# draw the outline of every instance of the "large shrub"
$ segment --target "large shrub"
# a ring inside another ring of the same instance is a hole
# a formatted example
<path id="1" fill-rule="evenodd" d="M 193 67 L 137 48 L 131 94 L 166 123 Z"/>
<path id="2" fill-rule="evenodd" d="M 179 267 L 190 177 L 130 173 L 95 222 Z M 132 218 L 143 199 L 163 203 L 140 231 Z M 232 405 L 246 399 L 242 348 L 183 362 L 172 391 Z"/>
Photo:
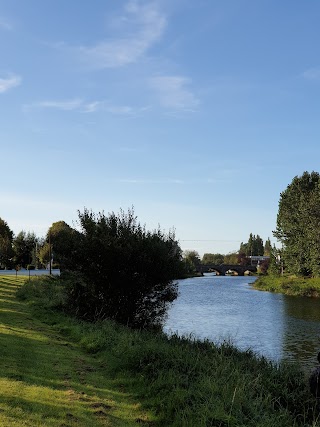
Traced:
<path id="1" fill-rule="evenodd" d="M 95 214 L 85 209 L 83 213 L 79 213 L 80 236 L 76 260 L 72 269 L 77 273 L 68 285 L 69 305 L 80 317 L 90 320 L 109 318 L 133 327 L 159 326 L 162 322 L 166 313 L 167 305 L 177 297 L 177 286 L 172 280 L 178 277 L 181 266 L 181 250 L 172 232 L 165 233 L 160 230 L 149 231 L 137 221 L 133 208 L 126 213 L 121 211 L 119 215 L 112 213 L 107 216 L 103 213 Z"/>

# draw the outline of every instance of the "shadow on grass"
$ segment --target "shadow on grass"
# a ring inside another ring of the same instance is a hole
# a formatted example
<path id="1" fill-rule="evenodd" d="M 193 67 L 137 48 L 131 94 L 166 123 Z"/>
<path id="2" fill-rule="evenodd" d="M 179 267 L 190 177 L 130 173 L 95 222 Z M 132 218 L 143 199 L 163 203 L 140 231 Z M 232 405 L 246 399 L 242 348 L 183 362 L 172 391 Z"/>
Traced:
<path id="1" fill-rule="evenodd" d="M 115 382 L 104 377 L 105 370 L 101 366 L 100 362 L 92 356 L 83 353 L 77 344 L 69 341 L 50 326 L 33 317 L 29 306 L 15 298 L 15 291 L 20 285 L 10 280 L 0 278 L 0 357 L 1 363 L 0 394 L 0 426 L 72 426 L 131 426 L 139 424 L 145 426 L 150 425 L 148 419 L 144 423 L 139 406 L 123 391 L 115 389 Z"/>

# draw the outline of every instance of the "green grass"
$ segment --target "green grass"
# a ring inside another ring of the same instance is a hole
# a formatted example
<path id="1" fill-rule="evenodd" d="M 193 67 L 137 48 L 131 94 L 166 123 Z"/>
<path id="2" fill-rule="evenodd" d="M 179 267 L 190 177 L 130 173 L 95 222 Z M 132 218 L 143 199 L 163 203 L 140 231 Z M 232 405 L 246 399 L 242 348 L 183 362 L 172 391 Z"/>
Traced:
<path id="1" fill-rule="evenodd" d="M 320 297 L 320 278 L 307 278 L 292 276 L 260 276 L 254 284 L 254 287 L 257 289 L 274 292 L 283 293 L 289 295 L 299 296 L 316 297 Z"/>
<path id="2" fill-rule="evenodd" d="M 21 289 L 19 284 L 1 281 L 0 293 L 3 297 L 1 304 L 11 311 L 3 312 L 6 318 L 3 329 L 2 358 L 5 368 L 2 375 L 0 406 L 0 425 L 7 426 L 93 426 L 100 425 L 114 426 L 211 427 L 279 427 L 320 426 L 315 401 L 309 392 L 304 374 L 295 367 L 284 364 L 276 365 L 250 351 L 242 352 L 228 343 L 217 346 L 211 343 L 144 331 L 134 331 L 109 321 L 92 324 L 81 322 L 56 311 L 65 305 L 63 281 L 38 279 L 27 282 Z M 14 291 L 19 288 L 19 301 L 15 300 Z"/>
<path id="3" fill-rule="evenodd" d="M 57 321 L 62 319 L 47 311 L 38 309 L 35 317 L 35 308 L 23 301 L 16 299 L 16 292 L 28 277 L 18 277 L 0 276 L 0 359 L 1 363 L 0 386 L 0 423 L 1 427 L 18 426 L 86 427 L 107 426 L 137 426 L 137 420 L 141 420 L 140 425 L 148 426 L 153 418 L 125 388 L 125 382 L 121 383 L 121 375 L 117 379 L 109 373 L 107 358 L 103 362 L 93 355 L 88 353 L 76 342 L 61 332 L 61 324 L 57 326 Z"/>

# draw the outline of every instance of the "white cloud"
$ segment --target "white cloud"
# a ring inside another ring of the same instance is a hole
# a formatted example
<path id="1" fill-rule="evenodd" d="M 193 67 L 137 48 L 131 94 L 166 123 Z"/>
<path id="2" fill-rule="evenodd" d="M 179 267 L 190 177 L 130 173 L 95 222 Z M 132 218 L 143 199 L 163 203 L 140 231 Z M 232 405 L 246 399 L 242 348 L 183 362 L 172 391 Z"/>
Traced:
<path id="1" fill-rule="evenodd" d="M 54 101 L 43 101 L 36 104 L 34 104 L 34 106 L 42 108 L 52 108 L 67 111 L 76 110 L 83 106 L 83 101 L 80 99 L 72 99 L 74 100 Z"/>
<path id="2" fill-rule="evenodd" d="M 182 76 L 157 76 L 150 79 L 150 83 L 151 87 L 155 90 L 159 97 L 160 102 L 163 107 L 173 110 L 195 111 L 199 104 L 199 100 L 195 96 L 188 87 L 192 81 L 190 79 Z"/>
<path id="3" fill-rule="evenodd" d="M 12 88 L 16 87 L 16 86 L 20 85 L 22 80 L 20 76 L 14 75 L 9 76 L 11 77 L 4 78 L 0 78 L 0 93 L 3 93 L 7 91 Z"/>
<path id="4" fill-rule="evenodd" d="M 119 115 L 132 115 L 141 113 L 146 110 L 148 110 L 148 107 L 143 107 L 137 108 L 129 106 L 113 105 L 105 101 L 98 101 L 86 102 L 80 98 L 75 98 L 73 99 L 56 101 L 58 100 L 47 100 L 31 104 L 24 105 L 23 108 L 24 111 L 28 111 L 35 108 L 45 109 L 49 108 L 54 109 L 65 111 L 76 111 L 82 113 L 92 113 L 100 111 L 112 114 Z"/>
<path id="5" fill-rule="evenodd" d="M 166 17 L 159 11 L 155 2 L 143 2 L 132 0 L 126 4 L 124 15 L 119 18 L 119 26 L 124 29 L 125 34 L 118 37 L 103 41 L 91 47 L 86 46 L 82 46 L 77 49 L 80 53 L 81 57 L 88 65 L 99 68 L 114 68 L 121 67 L 136 61 L 145 54 L 148 50 L 162 35 L 166 25 Z"/>
<path id="6" fill-rule="evenodd" d="M 311 68 L 307 70 L 303 73 L 303 77 L 310 80 L 320 80 L 320 67 L 314 67 L 316 68 Z"/>

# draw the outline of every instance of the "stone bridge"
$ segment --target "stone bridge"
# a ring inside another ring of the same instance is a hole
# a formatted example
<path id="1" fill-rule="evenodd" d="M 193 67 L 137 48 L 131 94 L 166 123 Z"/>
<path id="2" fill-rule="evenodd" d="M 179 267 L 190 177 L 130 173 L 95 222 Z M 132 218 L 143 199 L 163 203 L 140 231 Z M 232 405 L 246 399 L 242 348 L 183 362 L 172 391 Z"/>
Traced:
<path id="1" fill-rule="evenodd" d="M 224 275 L 229 271 L 236 273 L 241 276 L 243 276 L 245 272 L 250 271 L 248 272 L 255 273 L 257 270 L 256 266 L 250 266 L 252 265 L 246 266 L 239 265 L 225 264 L 216 265 L 214 264 L 208 264 L 206 265 L 200 264 L 198 270 L 199 272 L 203 273 L 212 272 L 216 272 L 217 275 Z"/>

